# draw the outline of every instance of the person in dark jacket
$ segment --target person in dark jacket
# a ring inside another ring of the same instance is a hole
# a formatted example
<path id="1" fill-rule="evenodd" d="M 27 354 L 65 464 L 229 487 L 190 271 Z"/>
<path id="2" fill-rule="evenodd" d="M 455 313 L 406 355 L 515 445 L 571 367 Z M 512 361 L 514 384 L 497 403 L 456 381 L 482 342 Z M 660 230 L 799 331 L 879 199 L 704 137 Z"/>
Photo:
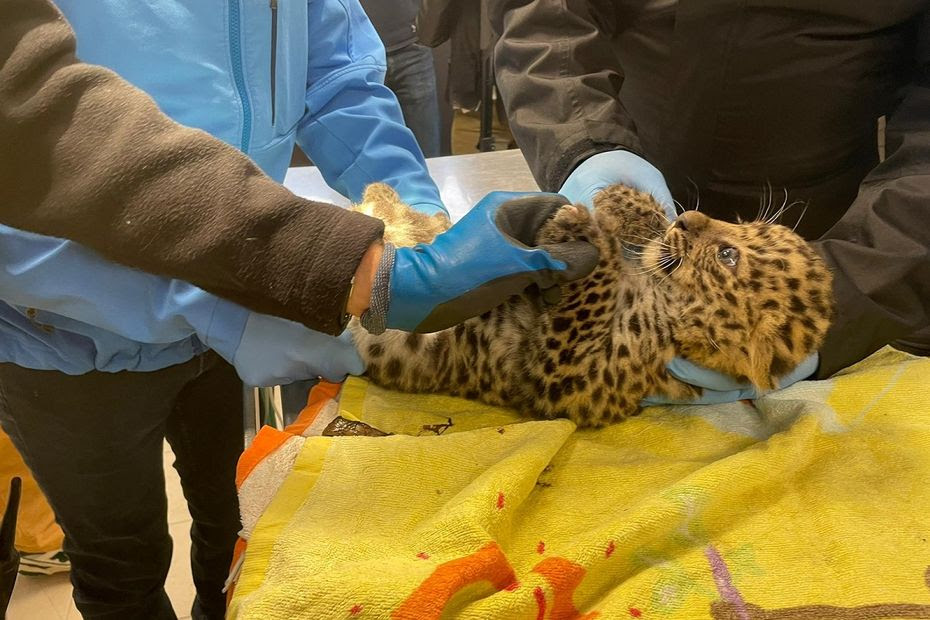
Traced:
<path id="1" fill-rule="evenodd" d="M 917 354 L 930 352 L 926 330 L 930 321 L 930 4 L 925 0 L 890 0 L 880 3 L 853 3 L 842 0 L 776 1 L 762 5 L 729 0 L 711 2 L 619 0 L 490 0 L 491 20 L 500 37 L 495 52 L 496 75 L 514 134 L 541 188 L 584 201 L 605 184 L 623 182 L 651 192 L 673 214 L 672 197 L 716 217 L 754 219 L 761 199 L 808 206 L 797 230 L 811 240 L 835 273 L 836 321 L 819 355 L 818 377 L 826 377 L 892 342 Z M 887 118 L 885 159 L 881 162 L 876 136 L 879 117 Z M 696 377 L 700 369 L 688 369 L 683 378 Z"/>
<path id="2" fill-rule="evenodd" d="M 441 149 L 440 116 L 435 72 L 431 50 L 418 42 L 417 17 L 420 7 L 420 0 L 359 0 L 386 48 L 387 71 L 384 84 L 395 93 L 402 109 L 405 124 L 414 134 L 425 157 L 438 157 Z"/>

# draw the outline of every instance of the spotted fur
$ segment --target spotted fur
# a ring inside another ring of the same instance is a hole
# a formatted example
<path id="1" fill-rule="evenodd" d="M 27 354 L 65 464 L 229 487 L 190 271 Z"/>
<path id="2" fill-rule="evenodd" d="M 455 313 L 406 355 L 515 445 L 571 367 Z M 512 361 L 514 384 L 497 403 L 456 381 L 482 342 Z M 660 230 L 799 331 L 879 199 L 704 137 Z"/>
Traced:
<path id="1" fill-rule="evenodd" d="M 561 302 L 550 307 L 535 295 L 516 296 L 494 310 L 451 329 L 432 334 L 387 333 L 373 337 L 355 323 L 352 328 L 372 381 L 385 387 L 410 392 L 439 392 L 509 407 L 538 418 L 568 417 L 580 426 L 601 426 L 637 413 L 642 397 L 658 393 L 677 399 L 695 397 L 698 391 L 667 374 L 666 365 L 676 355 L 752 383 L 763 391 L 777 387 L 777 378 L 795 366 L 821 345 L 832 315 L 831 275 L 821 259 L 790 229 L 766 222 L 730 223 L 715 220 L 695 211 L 686 212 L 670 226 L 652 197 L 623 186 L 612 186 L 597 195 L 593 214 L 583 207 L 566 206 L 539 231 L 540 244 L 577 239 L 590 241 L 600 249 L 600 265 L 587 277 L 564 287 Z M 433 236 L 445 228 L 447 222 L 398 207 L 396 195 L 379 189 L 378 200 L 393 201 L 385 235 L 401 246 Z M 406 237 L 403 231 L 416 231 L 417 238 Z"/>

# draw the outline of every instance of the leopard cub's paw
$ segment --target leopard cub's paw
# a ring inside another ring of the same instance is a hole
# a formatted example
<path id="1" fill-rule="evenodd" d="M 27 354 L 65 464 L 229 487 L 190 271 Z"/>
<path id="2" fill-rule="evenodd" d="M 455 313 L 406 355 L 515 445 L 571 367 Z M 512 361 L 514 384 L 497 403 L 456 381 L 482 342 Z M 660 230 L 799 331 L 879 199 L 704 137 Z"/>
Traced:
<path id="1" fill-rule="evenodd" d="M 660 236 L 669 224 L 663 210 L 651 195 L 623 185 L 613 185 L 604 189 L 594 197 L 595 214 L 599 227 L 607 234 L 632 245 L 642 245 L 648 240 Z"/>
<path id="2" fill-rule="evenodd" d="M 537 245 L 560 243 L 573 240 L 592 241 L 596 234 L 595 225 L 588 210 L 584 206 L 566 205 L 559 209 L 551 219 L 542 226 L 537 236 Z"/>
<path id="3" fill-rule="evenodd" d="M 388 185 L 383 183 L 372 183 L 365 188 L 361 202 L 352 205 L 351 209 L 369 216 L 384 220 L 392 215 L 397 210 L 401 210 L 406 207 L 402 202 L 396 191 Z"/>
<path id="4" fill-rule="evenodd" d="M 402 201 L 394 189 L 383 183 L 373 183 L 366 188 L 361 203 L 354 205 L 353 210 L 382 220 L 385 224 L 384 238 L 398 246 L 411 246 L 420 243 L 428 243 L 451 226 L 449 218 L 444 214 L 440 213 L 429 215 L 416 211 Z"/>

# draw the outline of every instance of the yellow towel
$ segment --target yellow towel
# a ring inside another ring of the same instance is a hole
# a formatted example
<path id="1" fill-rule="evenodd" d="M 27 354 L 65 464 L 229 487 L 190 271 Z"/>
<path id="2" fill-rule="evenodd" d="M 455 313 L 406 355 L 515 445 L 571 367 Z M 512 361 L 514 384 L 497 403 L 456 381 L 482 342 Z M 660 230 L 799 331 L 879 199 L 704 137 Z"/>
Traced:
<path id="1" fill-rule="evenodd" d="M 604 430 L 579 432 L 565 420 L 525 422 L 506 411 L 446 397 L 398 395 L 353 379 L 344 388 L 337 412 L 396 435 L 385 437 L 303 437 L 292 466 L 253 528 L 229 613 L 236 618 L 356 618 L 425 619 L 432 618 L 595 619 L 930 618 L 930 360 L 913 358 L 888 349 L 828 381 L 800 383 L 749 405 L 655 409 Z"/>

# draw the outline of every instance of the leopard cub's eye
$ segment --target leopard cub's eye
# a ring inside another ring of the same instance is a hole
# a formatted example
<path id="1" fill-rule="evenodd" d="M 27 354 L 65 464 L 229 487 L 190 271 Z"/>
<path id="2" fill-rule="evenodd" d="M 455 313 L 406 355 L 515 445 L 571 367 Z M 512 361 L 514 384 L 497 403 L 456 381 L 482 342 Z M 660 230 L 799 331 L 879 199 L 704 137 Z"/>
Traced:
<path id="1" fill-rule="evenodd" d="M 721 263 L 730 268 L 734 268 L 737 264 L 739 259 L 739 252 L 736 248 L 730 247 L 721 247 L 717 254 L 717 258 Z"/>

